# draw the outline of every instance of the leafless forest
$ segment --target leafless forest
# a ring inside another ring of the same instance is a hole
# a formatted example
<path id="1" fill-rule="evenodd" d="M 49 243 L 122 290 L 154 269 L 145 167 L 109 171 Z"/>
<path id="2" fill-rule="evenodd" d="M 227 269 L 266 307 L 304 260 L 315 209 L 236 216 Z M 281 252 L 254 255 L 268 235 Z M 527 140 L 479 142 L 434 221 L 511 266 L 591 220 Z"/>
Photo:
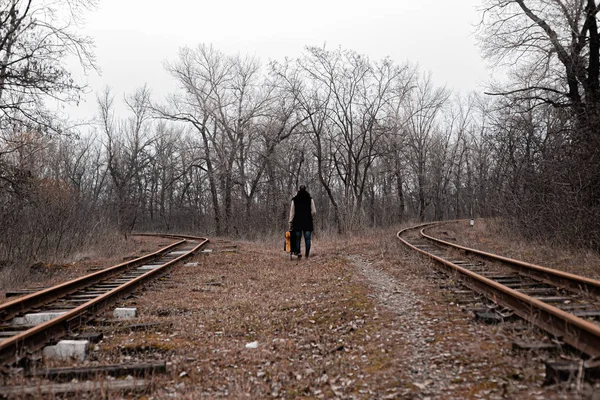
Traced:
<path id="1" fill-rule="evenodd" d="M 497 82 L 491 82 L 487 93 L 457 93 L 435 84 L 435 77 L 419 69 L 415 60 L 370 60 L 369 55 L 342 48 L 307 47 L 301 57 L 269 62 L 241 54 L 225 54 L 208 43 L 181 49 L 177 57 L 164 63 L 172 78 L 173 92 L 167 98 L 155 99 L 149 86 L 124 94 L 107 89 L 97 94 L 97 112 L 91 124 L 75 126 L 57 112 L 54 103 L 76 102 L 84 89 L 66 66 L 65 59 L 76 57 L 83 68 L 94 74 L 93 38 L 79 36 L 76 28 L 80 14 L 95 5 L 89 0 L 0 0 L 0 263 L 7 265 L 48 257 L 60 258 L 107 235 L 137 231 L 190 231 L 251 238 L 284 230 L 289 201 L 299 184 L 306 184 L 318 208 L 317 230 L 344 233 L 375 227 L 391 227 L 408 220 L 433 220 L 474 217 L 501 217 L 527 235 L 569 242 L 577 246 L 600 248 L 600 106 L 600 40 L 597 15 L 599 7 L 594 0 L 485 0 L 481 5 L 482 22 L 478 30 L 482 52 L 493 65 L 503 66 Z M 116 106 L 123 97 L 128 110 Z"/>

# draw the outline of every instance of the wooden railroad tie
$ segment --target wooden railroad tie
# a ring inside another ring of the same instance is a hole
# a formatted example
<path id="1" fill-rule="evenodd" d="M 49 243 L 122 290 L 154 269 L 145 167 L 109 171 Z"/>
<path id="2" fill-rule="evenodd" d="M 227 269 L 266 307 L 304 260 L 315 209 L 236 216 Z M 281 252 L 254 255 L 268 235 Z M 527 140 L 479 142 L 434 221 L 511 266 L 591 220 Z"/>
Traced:
<path id="1" fill-rule="evenodd" d="M 125 376 L 130 375 L 136 377 L 145 377 L 157 374 L 167 373 L 166 361 L 160 361 L 158 362 L 136 364 L 117 364 L 82 367 L 71 367 L 51 368 L 32 371 L 26 374 L 27 377 L 36 377 L 58 381 L 69 381 L 73 379 L 83 380 L 92 379 L 102 376 Z"/>
<path id="2" fill-rule="evenodd" d="M 107 392 L 144 392 L 149 390 L 152 383 L 153 382 L 149 381 L 143 380 L 130 380 L 98 381 L 74 382 L 56 384 L 45 384 L 37 386 L 24 386 L 0 387 L 0 397 L 7 398 L 22 398 L 26 396 L 30 396 L 63 395 L 90 392 L 106 393 Z"/>

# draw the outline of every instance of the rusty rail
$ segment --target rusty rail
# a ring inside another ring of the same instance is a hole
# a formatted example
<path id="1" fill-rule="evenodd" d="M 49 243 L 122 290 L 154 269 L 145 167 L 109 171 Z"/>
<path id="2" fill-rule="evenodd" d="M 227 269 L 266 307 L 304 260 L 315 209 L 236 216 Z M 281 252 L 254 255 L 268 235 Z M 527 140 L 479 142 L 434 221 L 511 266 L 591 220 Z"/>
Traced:
<path id="1" fill-rule="evenodd" d="M 541 280 L 545 282 L 564 287 L 577 291 L 581 291 L 598 296 L 600 295 L 600 281 L 593 279 L 565 272 L 518 260 L 475 249 L 445 241 L 427 234 L 423 231 L 428 227 L 423 227 L 420 232 L 421 236 L 434 242 L 470 253 L 475 254 L 488 259 L 501 262 L 517 270 L 527 276 Z"/>
<path id="2" fill-rule="evenodd" d="M 0 322 L 4 322 L 13 318 L 19 314 L 40 306 L 63 296 L 67 295 L 98 281 L 109 278 L 123 271 L 137 266 L 155 259 L 161 255 L 185 242 L 185 240 L 180 240 L 157 251 L 135 259 L 83 276 L 37 292 L 35 292 L 0 305 Z"/>
<path id="3" fill-rule="evenodd" d="M 159 267 L 151 270 L 73 309 L 51 320 L 33 327 L 5 340 L 0 343 L 0 365 L 10 365 L 29 355 L 43 347 L 46 343 L 59 339 L 86 322 L 97 312 L 151 279 L 163 273 L 172 265 L 188 257 L 207 244 L 209 240 L 205 238 L 189 237 L 199 241 L 199 244 L 185 254 L 179 256 Z M 114 275 L 116 270 L 122 271 L 152 260 L 156 258 L 177 246 L 186 243 L 186 240 L 181 240 L 158 251 L 148 255 L 75 280 L 77 288 L 81 288 L 84 281 L 88 281 L 92 276 L 98 278 L 104 271 L 114 271 L 108 277 Z M 9 309 L 17 308 L 17 303 L 22 300 L 40 305 L 41 300 L 37 301 L 31 300 L 37 297 L 54 300 L 59 292 L 63 295 L 71 293 L 71 283 L 67 282 L 24 297 L 11 302 Z M 95 283 L 104 279 L 96 279 L 91 283 Z"/>
<path id="4" fill-rule="evenodd" d="M 514 311 L 517 315 L 548 332 L 560 338 L 566 343 L 592 357 L 600 357 L 600 326 L 595 324 L 501 284 L 417 247 L 400 236 L 411 230 L 419 229 L 422 236 L 430 240 L 435 239 L 423 233 L 424 229 L 433 225 L 441 223 L 437 223 L 430 223 L 404 229 L 398 232 L 397 236 L 404 244 L 438 262 L 451 272 L 457 272 L 466 286 L 475 291 L 484 295 L 495 302 Z M 560 279 L 576 280 L 587 283 L 593 280 L 535 265 L 505 258 L 498 259 L 492 254 L 479 251 L 436 239 L 435 242 L 456 247 L 475 254 L 501 261 L 512 265 L 517 261 L 519 271 L 532 267 L 537 273 L 552 274 L 556 272 Z"/>

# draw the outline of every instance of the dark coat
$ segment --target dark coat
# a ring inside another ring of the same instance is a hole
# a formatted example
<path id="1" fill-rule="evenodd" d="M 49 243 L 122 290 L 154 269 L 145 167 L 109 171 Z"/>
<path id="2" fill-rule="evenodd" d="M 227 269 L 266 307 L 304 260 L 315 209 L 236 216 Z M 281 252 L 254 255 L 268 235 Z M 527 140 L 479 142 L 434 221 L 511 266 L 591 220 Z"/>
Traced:
<path id="1" fill-rule="evenodd" d="M 312 199 L 310 195 L 307 191 L 299 191 L 293 199 L 295 212 L 292 224 L 294 230 L 309 231 L 314 231 L 313 220 L 311 210 L 311 201 Z"/>

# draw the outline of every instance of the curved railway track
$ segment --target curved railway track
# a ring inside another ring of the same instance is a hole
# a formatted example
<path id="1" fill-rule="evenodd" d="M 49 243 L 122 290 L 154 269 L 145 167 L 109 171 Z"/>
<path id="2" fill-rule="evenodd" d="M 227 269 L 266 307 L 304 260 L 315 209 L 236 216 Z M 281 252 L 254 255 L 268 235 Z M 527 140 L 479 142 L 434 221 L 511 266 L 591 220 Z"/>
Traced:
<path id="1" fill-rule="evenodd" d="M 600 281 L 568 273 L 470 248 L 436 238 L 425 232 L 430 227 L 448 222 L 436 222 L 403 229 L 397 233 L 397 237 L 407 246 L 433 259 L 454 275 L 468 288 L 486 297 L 495 303 L 512 310 L 515 314 L 546 331 L 590 357 L 600 357 Z M 458 253 L 471 256 L 463 259 Z"/>
<path id="2" fill-rule="evenodd" d="M 144 283 L 165 273 L 170 266 L 190 256 L 209 242 L 207 238 L 177 235 L 159 235 L 145 234 L 143 235 L 168 237 L 177 241 L 155 252 L 81 277 L 55 286 L 32 293 L 0 305 L 0 366 L 10 365 L 27 357 L 39 350 L 47 344 L 64 336 L 94 317 L 98 312 L 134 290 Z"/>

